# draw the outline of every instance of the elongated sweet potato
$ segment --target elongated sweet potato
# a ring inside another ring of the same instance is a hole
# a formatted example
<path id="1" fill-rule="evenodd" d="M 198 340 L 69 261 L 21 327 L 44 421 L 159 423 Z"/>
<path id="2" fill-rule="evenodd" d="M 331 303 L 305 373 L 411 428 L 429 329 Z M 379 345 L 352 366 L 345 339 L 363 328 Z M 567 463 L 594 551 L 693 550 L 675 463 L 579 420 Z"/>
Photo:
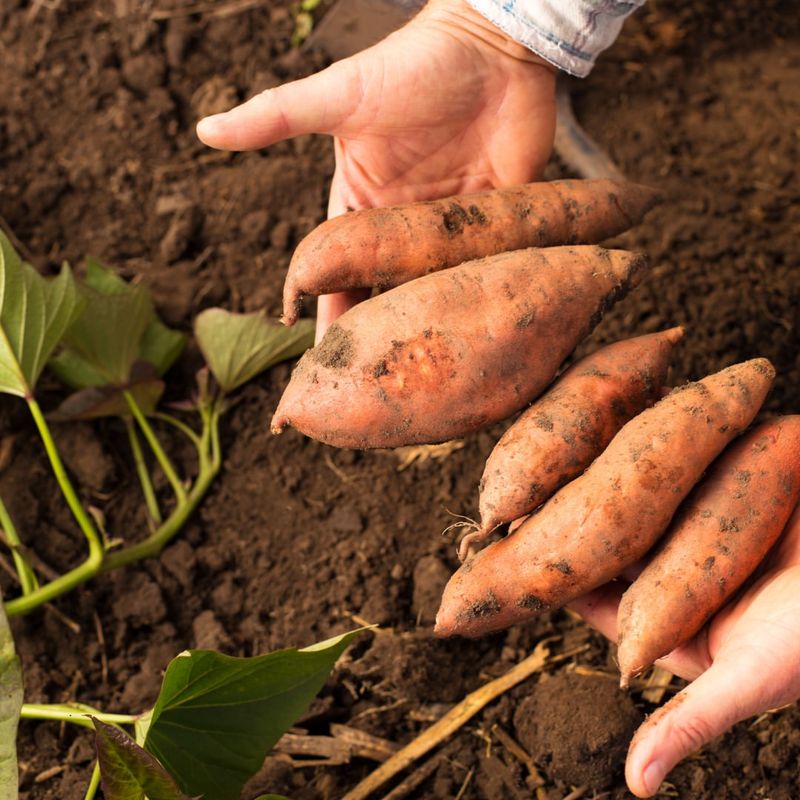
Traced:
<path id="1" fill-rule="evenodd" d="M 290 424 L 312 438 L 340 447 L 371 448 L 438 442 L 461 436 L 506 417 L 528 404 L 553 378 L 564 359 L 591 330 L 607 308 L 638 282 L 645 263 L 640 255 L 589 247 L 516 250 L 419 278 L 354 307 L 333 324 L 320 343 L 302 357 L 281 400 L 271 425 L 277 434 Z"/>
<path id="2" fill-rule="evenodd" d="M 658 400 L 665 382 L 673 345 L 684 335 L 682 327 L 615 343 L 587 356 L 564 373 L 543 396 L 533 403 L 503 435 L 488 458 L 481 480 L 479 506 L 482 527 L 462 539 L 459 554 L 463 561 L 471 548 L 486 539 L 495 528 L 529 514 L 564 485 L 582 473 L 603 450 L 623 425 Z"/>
<path id="3" fill-rule="evenodd" d="M 658 200 L 658 194 L 646 186 L 607 179 L 579 181 L 570 180 L 535 183 L 507 189 L 483 192 L 400 206 L 356 211 L 328 220 L 311 232 L 298 246 L 291 261 L 284 288 L 284 323 L 295 323 L 301 298 L 358 288 L 391 288 L 428 273 L 498 253 L 531 247 L 598 243 L 637 224 Z"/>
<path id="4" fill-rule="evenodd" d="M 691 639 L 755 569 L 782 532 L 800 496 L 800 416 L 788 416 L 763 424 L 734 442 L 717 461 L 680 510 L 655 555 L 623 596 L 618 611 L 618 658 L 624 689 L 631 677 Z"/>
<path id="5" fill-rule="evenodd" d="M 751 423 L 774 379 L 774 369 L 766 359 L 756 359 L 727 368 L 696 383 L 683 385 L 626 424 L 584 474 L 568 484 L 512 534 L 492 544 L 464 563 L 447 585 L 437 617 L 436 634 L 477 636 L 502 628 L 563 605 L 620 574 L 623 569 L 643 556 L 667 527 L 675 511 L 709 465 L 730 440 Z"/>

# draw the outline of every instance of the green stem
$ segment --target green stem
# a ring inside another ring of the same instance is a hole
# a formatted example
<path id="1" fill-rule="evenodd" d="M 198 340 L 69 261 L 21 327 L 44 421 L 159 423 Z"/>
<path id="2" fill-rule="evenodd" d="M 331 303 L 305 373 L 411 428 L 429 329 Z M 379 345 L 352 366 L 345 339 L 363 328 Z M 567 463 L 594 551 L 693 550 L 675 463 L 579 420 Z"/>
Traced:
<path id="1" fill-rule="evenodd" d="M 187 520 L 202 500 L 219 471 L 221 464 L 218 429 L 219 419 L 219 411 L 215 408 L 203 415 L 203 431 L 201 437 L 203 448 L 200 452 L 198 475 L 184 502 L 178 505 L 162 525 L 150 536 L 138 543 L 117 551 L 109 552 L 102 568 L 103 572 L 146 558 L 157 555 L 185 524 Z"/>
<path id="2" fill-rule="evenodd" d="M 153 430 L 131 392 L 126 390 L 122 393 L 143 434 L 172 487 L 179 505 L 183 504 L 187 498 L 187 493 L 175 470 L 169 458 L 161 446 Z"/>
<path id="3" fill-rule="evenodd" d="M 152 414 L 153 418 L 164 422 L 174 427 L 185 435 L 193 444 L 199 450 L 201 446 L 201 441 L 196 432 L 183 422 L 172 415 L 162 412 L 157 411 Z"/>
<path id="4" fill-rule="evenodd" d="M 32 415 L 41 437 L 53 471 L 67 503 L 75 519 L 88 542 L 90 554 L 88 560 L 98 567 L 102 561 L 105 548 L 101 537 L 81 503 L 73 486 L 68 476 L 44 417 L 38 404 L 34 398 L 28 397 L 27 401 Z"/>
<path id="5" fill-rule="evenodd" d="M 37 589 L 39 585 L 35 574 L 32 568 L 25 559 L 21 552 L 22 544 L 14 524 L 2 498 L 0 498 L 0 524 L 10 547 L 13 560 L 20 582 L 23 595 L 28 595 Z"/>
<path id="6" fill-rule="evenodd" d="M 93 728 L 93 723 L 89 717 L 93 716 L 103 722 L 113 725 L 134 725 L 138 719 L 136 715 L 114 714 L 104 713 L 88 705 L 77 703 L 68 704 L 23 704 L 19 715 L 23 719 L 62 721 L 88 728 Z"/>
<path id="7" fill-rule="evenodd" d="M 131 449 L 137 473 L 139 478 L 148 512 L 152 521 L 159 525 L 162 521 L 161 513 L 147 466 L 144 457 L 136 430 L 131 420 L 127 417 L 125 421 Z"/>
<path id="8" fill-rule="evenodd" d="M 99 560 L 94 555 L 93 549 L 87 561 L 51 582 L 26 595 L 8 601 L 5 605 L 7 616 L 16 616 L 30 612 L 40 605 L 50 601 L 90 579 L 100 571 L 104 572 L 158 554 L 181 529 L 202 500 L 221 468 L 221 453 L 219 437 L 219 421 L 222 410 L 218 402 L 202 410 L 203 430 L 199 438 L 202 446 L 199 452 L 199 468 L 198 475 L 190 491 L 157 530 L 141 542 L 120 550 L 100 552 Z M 57 456 L 53 446 L 53 453 Z"/>
<path id="9" fill-rule="evenodd" d="M 83 800 L 94 800 L 95 797 L 100 784 L 101 776 L 99 762 L 95 759 L 90 782 Z"/>
<path id="10" fill-rule="evenodd" d="M 82 505 L 68 476 L 41 410 L 35 400 L 31 396 L 27 401 L 41 437 L 52 468 L 61 490 L 74 517 L 88 542 L 89 554 L 85 561 L 65 574 L 27 594 L 9 601 L 5 606 L 6 613 L 11 617 L 31 611 L 40 605 L 51 601 L 84 583 L 98 573 L 103 562 L 105 551 L 104 543 Z"/>

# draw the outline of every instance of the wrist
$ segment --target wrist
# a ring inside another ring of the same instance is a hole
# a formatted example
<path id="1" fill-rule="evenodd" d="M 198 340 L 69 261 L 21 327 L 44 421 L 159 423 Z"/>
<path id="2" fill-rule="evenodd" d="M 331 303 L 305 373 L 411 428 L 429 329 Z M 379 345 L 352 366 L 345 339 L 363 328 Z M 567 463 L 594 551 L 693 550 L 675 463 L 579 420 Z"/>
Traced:
<path id="1" fill-rule="evenodd" d="M 416 19 L 447 26 L 451 30 L 458 30 L 472 38 L 477 45 L 493 49 L 507 56 L 528 64 L 541 66 L 554 75 L 558 73 L 558 68 L 550 62 L 511 37 L 481 14 L 464 0 L 429 0 Z"/>

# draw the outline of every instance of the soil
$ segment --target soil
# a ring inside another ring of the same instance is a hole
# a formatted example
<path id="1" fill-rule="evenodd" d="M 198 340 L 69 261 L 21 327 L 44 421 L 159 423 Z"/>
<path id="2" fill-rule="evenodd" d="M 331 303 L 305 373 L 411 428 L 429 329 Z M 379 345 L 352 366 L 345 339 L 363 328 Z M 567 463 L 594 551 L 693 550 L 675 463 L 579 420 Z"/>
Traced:
<path id="1" fill-rule="evenodd" d="M 283 364 L 244 387 L 223 423 L 225 466 L 207 501 L 162 557 L 97 579 L 45 611 L 13 623 L 30 702 L 82 701 L 110 711 L 138 712 L 153 702 L 167 661 L 186 647 L 215 647 L 240 656 L 311 642 L 367 621 L 383 626 L 353 645 L 300 726 L 318 735 L 343 722 L 397 743 L 408 742 L 462 696 L 523 658 L 543 636 L 553 636 L 552 653 L 577 652 L 490 704 L 441 749 L 411 797 L 531 797 L 529 771 L 492 730 L 496 725 L 528 746 L 543 776 L 547 800 L 561 798 L 582 782 L 585 797 L 628 798 L 621 770 L 632 718 L 655 708 L 636 691 L 629 699 L 592 687 L 585 672 L 615 674 L 613 647 L 565 611 L 476 642 L 435 640 L 431 635 L 432 608 L 446 576 L 456 567 L 450 512 L 475 516 L 481 466 L 504 426 L 479 432 L 445 458 L 417 461 L 401 471 L 395 453 L 333 450 L 290 431 L 274 439 L 267 426 L 291 370 Z M 290 47 L 293 20 L 287 3 L 200 4 L 191 15 L 182 0 L 48 3 L 6 0 L 0 8 L 0 216 L 34 264 L 46 272 L 90 254 L 150 286 L 164 320 L 187 330 L 196 312 L 213 305 L 279 314 L 283 274 L 294 246 L 324 215 L 333 148 L 323 137 L 304 137 L 251 154 L 209 152 L 193 136 L 196 118 L 322 66 L 325 56 Z M 629 177 L 662 188 L 670 200 L 618 243 L 646 250 L 655 265 L 648 281 L 609 314 L 582 352 L 604 341 L 679 324 L 689 326 L 672 378 L 678 383 L 752 356 L 769 356 L 780 374 L 765 413 L 795 412 L 800 376 L 800 201 L 797 174 L 800 109 L 800 20 L 792 3 L 700 2 L 661 0 L 635 15 L 589 80 L 573 85 L 576 115 Z M 697 799 L 800 797 L 800 713 L 796 706 L 743 723 L 672 771 L 668 796 Z M 0 435 L 12 454 L 0 476 L 0 491 L 23 534 L 50 566 L 62 570 L 82 557 L 82 544 L 49 476 L 23 403 L 0 398 Z M 113 534 L 134 539 L 146 524 L 123 431 L 112 422 L 60 430 L 60 443 L 87 502 L 101 509 Z M 23 799 L 78 800 L 85 792 L 93 751 L 85 733 L 50 723 L 22 723 L 19 736 Z M 244 793 L 247 800 L 269 790 L 300 799 L 340 797 L 375 766 L 369 761 L 294 769 L 272 757 Z M 170 398 L 187 397 L 198 358 L 189 351 L 172 372 Z M 57 386 L 46 378 L 41 402 L 52 408 Z M 0 584 L 7 595 L 13 587 L 4 573 Z M 547 176 L 563 173 L 555 159 Z M 169 486 L 157 486 L 167 504 Z"/>

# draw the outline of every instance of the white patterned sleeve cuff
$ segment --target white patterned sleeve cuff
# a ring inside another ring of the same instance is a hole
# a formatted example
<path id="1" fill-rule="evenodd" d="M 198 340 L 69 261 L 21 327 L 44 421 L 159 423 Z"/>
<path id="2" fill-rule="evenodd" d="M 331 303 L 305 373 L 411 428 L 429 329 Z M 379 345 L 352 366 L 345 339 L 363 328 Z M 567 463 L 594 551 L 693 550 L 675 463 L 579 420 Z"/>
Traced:
<path id="1" fill-rule="evenodd" d="M 589 74 L 598 55 L 614 42 L 626 17 L 643 4 L 644 0 L 516 0 L 467 0 L 469 5 L 514 39 L 561 69 L 577 77 L 584 77 Z"/>

